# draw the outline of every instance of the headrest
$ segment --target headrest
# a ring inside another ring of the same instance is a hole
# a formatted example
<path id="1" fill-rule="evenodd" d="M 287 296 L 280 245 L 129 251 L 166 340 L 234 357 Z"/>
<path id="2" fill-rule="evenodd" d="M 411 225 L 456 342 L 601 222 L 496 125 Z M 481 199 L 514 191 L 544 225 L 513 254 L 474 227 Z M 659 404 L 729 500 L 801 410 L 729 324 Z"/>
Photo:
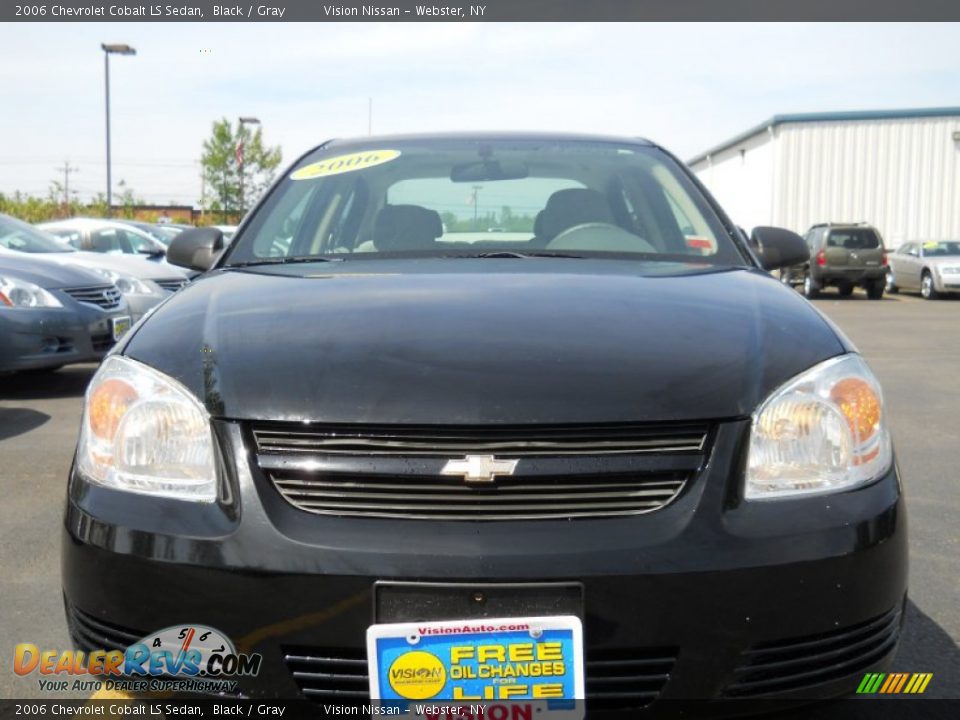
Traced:
<path id="1" fill-rule="evenodd" d="M 539 238 L 543 236 L 543 219 L 544 211 L 540 210 L 535 217 L 533 225 L 533 230 L 534 236 Z"/>
<path id="2" fill-rule="evenodd" d="M 379 251 L 398 251 L 428 249 L 433 248 L 435 240 L 443 234 L 443 226 L 439 213 L 417 205 L 387 205 L 379 211 L 375 220 L 373 234 L 374 244 Z"/>
<path id="3" fill-rule="evenodd" d="M 609 205 L 603 195 L 597 191 L 585 188 L 569 188 L 554 192 L 549 198 L 545 207 L 541 214 L 541 230 L 544 237 L 553 238 L 569 228 L 586 223 L 615 223 Z"/>

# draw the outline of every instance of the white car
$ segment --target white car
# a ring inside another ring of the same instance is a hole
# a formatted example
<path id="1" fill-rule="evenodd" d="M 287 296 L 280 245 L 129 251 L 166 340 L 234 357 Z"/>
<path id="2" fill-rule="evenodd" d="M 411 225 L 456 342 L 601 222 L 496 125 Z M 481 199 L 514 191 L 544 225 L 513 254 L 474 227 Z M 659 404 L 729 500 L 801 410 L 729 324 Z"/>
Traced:
<path id="1" fill-rule="evenodd" d="M 7 215 L 0 214 L 0 254 L 42 254 L 46 258 L 64 265 L 80 266 L 94 271 L 114 283 L 127 300 L 132 320 L 135 322 L 153 307 L 189 282 L 189 277 L 186 272 L 172 265 L 152 261 L 143 256 L 86 252 L 77 250 L 56 237 L 48 234 L 27 223 Z"/>
<path id="2" fill-rule="evenodd" d="M 76 249 L 98 253 L 142 255 L 159 262 L 166 254 L 166 246 L 147 232 L 120 221 L 91 218 L 71 218 L 71 219 L 42 223 L 38 227 L 63 239 Z"/>
<path id="3" fill-rule="evenodd" d="M 919 291 L 924 299 L 933 300 L 947 293 L 960 293 L 960 241 L 928 241 L 926 242 L 909 242 L 901 246 L 888 256 L 890 271 L 887 277 L 887 292 L 902 290 Z"/>

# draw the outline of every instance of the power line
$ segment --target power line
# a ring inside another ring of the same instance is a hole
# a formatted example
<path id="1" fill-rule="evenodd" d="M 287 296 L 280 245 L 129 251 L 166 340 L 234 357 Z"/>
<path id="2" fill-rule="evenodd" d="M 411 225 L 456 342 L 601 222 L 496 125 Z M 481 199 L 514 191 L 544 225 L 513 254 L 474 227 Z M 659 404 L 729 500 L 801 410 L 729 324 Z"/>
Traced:
<path id="1" fill-rule="evenodd" d="M 65 160 L 62 168 L 57 168 L 58 170 L 62 170 L 64 178 L 63 187 L 63 202 L 65 206 L 68 206 L 70 201 L 69 186 L 69 177 L 71 173 L 78 172 L 79 169 L 70 165 L 68 160 Z"/>

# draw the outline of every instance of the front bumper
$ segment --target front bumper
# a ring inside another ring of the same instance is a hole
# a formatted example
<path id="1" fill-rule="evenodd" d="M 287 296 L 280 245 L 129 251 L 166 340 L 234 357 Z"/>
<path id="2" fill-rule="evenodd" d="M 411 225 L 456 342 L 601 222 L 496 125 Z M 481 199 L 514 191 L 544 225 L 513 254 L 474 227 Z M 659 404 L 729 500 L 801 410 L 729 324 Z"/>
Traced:
<path id="1" fill-rule="evenodd" d="M 138 321 L 150 310 L 165 300 L 170 295 L 167 293 L 163 295 L 129 295 L 125 296 L 128 306 L 130 315 L 133 323 Z"/>
<path id="2" fill-rule="evenodd" d="M 107 312 L 94 307 L 78 309 L 74 307 L 54 308 L 4 309 L 0 314 L 0 371 L 10 371 L 40 369 L 101 359 L 114 344 L 111 324 L 111 317 L 129 316 L 125 305 L 119 310 Z"/>
<path id="3" fill-rule="evenodd" d="M 588 697 L 613 701 L 617 691 L 623 708 L 640 707 L 655 699 L 713 699 L 733 697 L 821 698 L 852 692 L 864 673 L 884 668 L 895 652 L 907 582 L 906 518 L 896 467 L 870 486 L 835 495 L 758 503 L 739 502 L 736 480 L 747 422 L 722 423 L 708 465 L 671 506 L 645 516 L 590 520 L 481 523 L 319 517 L 300 512 L 285 503 L 250 461 L 237 424 L 217 422 L 226 482 L 223 499 L 208 505 L 156 500 L 90 485 L 75 473 L 71 477 L 62 555 L 64 589 L 74 643 L 86 649 L 115 640 L 118 646 L 160 628 L 182 623 L 206 623 L 228 634 L 241 651 L 262 653 L 265 662 L 258 677 L 241 682 L 241 692 L 254 697 L 307 697 L 330 701 L 338 691 L 363 691 L 364 632 L 374 619 L 373 588 L 378 580 L 472 584 L 570 581 L 583 583 Z M 350 662 L 354 675 L 323 679 L 323 658 Z"/>
<path id="4" fill-rule="evenodd" d="M 939 292 L 944 293 L 960 293 L 960 274 L 945 274 L 938 272 L 933 275 L 935 289 Z"/>

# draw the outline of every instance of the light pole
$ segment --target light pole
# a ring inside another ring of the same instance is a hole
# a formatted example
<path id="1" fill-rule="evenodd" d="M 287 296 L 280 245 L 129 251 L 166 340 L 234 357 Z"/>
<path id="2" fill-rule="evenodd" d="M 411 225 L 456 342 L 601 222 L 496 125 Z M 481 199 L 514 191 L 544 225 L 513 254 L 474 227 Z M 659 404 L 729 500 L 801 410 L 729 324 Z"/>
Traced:
<path id="1" fill-rule="evenodd" d="M 135 55 L 137 50 L 126 44 L 112 44 L 102 43 L 101 47 L 105 54 L 105 87 L 106 149 L 107 201 L 107 216 L 112 217 L 112 191 L 111 168 L 111 143 L 110 100 L 109 61 L 110 54 L 127 55 Z"/>
<path id="2" fill-rule="evenodd" d="M 260 125 L 260 120 L 255 117 L 247 116 L 238 118 L 239 125 L 238 130 L 239 142 L 237 156 L 239 168 L 240 182 L 240 215 L 242 220 L 245 209 L 244 176 L 245 153 L 243 131 L 244 125 Z"/>

